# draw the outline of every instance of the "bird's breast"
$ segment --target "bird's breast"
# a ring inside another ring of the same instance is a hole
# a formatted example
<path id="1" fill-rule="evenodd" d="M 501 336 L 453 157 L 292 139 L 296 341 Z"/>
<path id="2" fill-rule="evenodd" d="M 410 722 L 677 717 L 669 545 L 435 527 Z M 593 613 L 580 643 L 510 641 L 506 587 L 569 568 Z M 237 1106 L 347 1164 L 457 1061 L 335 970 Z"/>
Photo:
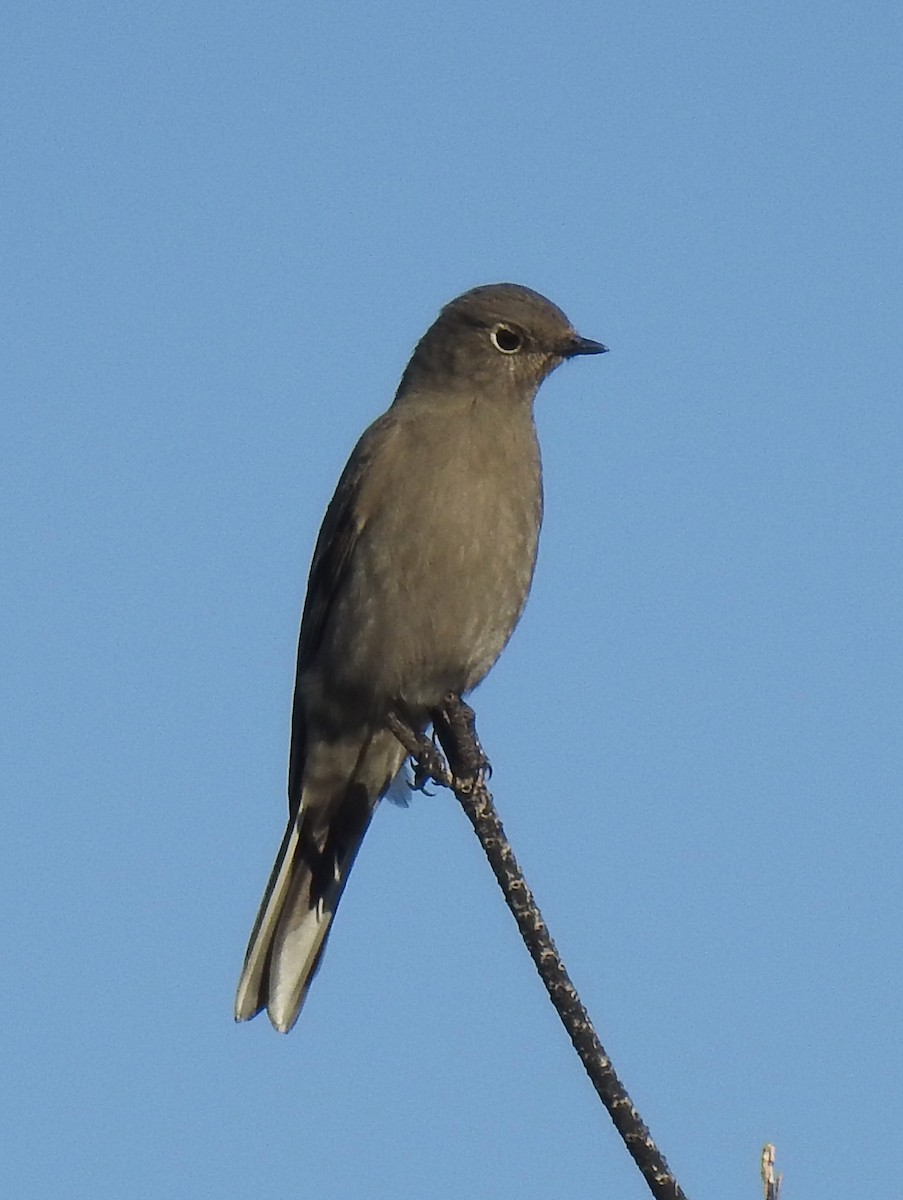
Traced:
<path id="1" fill-rule="evenodd" d="M 533 575 L 542 511 L 541 465 L 532 415 L 524 412 L 515 421 L 453 421 L 425 433 L 402 428 L 411 441 L 394 459 L 405 467 L 385 492 L 384 502 L 369 513 L 356 548 L 347 604 L 334 633 L 342 647 L 340 671 L 354 675 L 356 686 L 373 688 L 375 704 L 400 698 L 413 709 L 433 708 L 447 691 L 468 692 L 485 676 L 511 635 L 525 603 Z"/>

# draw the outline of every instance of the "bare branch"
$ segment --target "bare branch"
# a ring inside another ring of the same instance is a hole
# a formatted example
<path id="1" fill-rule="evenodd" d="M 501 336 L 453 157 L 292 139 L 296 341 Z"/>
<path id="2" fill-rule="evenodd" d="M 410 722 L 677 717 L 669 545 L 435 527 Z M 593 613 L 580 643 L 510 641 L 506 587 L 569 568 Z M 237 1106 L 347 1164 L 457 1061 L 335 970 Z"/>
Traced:
<path id="1" fill-rule="evenodd" d="M 417 780 L 427 778 L 452 789 L 474 828 L 549 996 L 602 1102 L 656 1200 L 687 1200 L 618 1076 L 569 977 L 541 913 L 527 885 L 502 826 L 486 783 L 490 767 L 476 736 L 473 711 L 457 696 L 448 696 L 442 709 L 433 714 L 433 726 L 449 761 L 447 766 L 433 743 L 423 735 L 418 736 L 397 716 L 390 719 L 390 727 L 417 763 Z"/>
<path id="2" fill-rule="evenodd" d="M 780 1200 L 780 1195 L 783 1175 L 775 1174 L 776 1150 L 775 1145 L 768 1143 L 763 1148 L 761 1158 L 761 1175 L 764 1192 L 764 1200 Z"/>

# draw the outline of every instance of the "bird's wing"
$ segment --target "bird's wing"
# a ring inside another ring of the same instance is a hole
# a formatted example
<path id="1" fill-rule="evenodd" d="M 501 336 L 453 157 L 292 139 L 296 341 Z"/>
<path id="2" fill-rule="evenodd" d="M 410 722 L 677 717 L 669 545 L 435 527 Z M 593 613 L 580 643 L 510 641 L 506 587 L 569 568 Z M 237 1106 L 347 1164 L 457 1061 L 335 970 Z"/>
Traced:
<path id="1" fill-rule="evenodd" d="M 291 810 L 296 811 L 300 803 L 306 744 L 306 723 L 300 683 L 304 674 L 317 657 L 333 610 L 336 597 L 342 593 L 360 536 L 374 508 L 373 499 L 384 495 L 383 487 L 388 483 L 376 465 L 386 445 L 397 433 L 398 425 L 392 413 L 386 413 L 370 426 L 359 441 L 348 461 L 324 517 L 314 552 L 300 628 L 289 769 L 289 801 Z"/>

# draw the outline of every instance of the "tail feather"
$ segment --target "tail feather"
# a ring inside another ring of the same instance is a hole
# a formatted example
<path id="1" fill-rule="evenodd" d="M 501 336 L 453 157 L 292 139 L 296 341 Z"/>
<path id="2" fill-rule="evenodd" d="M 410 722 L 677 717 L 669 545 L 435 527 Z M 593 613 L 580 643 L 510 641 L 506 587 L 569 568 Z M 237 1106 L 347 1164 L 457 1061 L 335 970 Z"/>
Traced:
<path id="1" fill-rule="evenodd" d="M 303 812 L 289 823 L 254 926 L 236 996 L 235 1019 L 241 1021 L 251 1019 L 265 1007 L 275 1029 L 287 1033 L 295 1024 L 324 950 L 331 923 L 375 806 L 370 803 L 348 805 L 347 800 L 340 815 L 319 833 L 311 827 Z"/>
<path id="2" fill-rule="evenodd" d="M 336 875 L 318 898 L 314 873 L 301 861 L 294 873 L 290 889 L 274 934 L 268 982 L 267 1013 L 274 1027 L 281 1032 L 288 1032 L 296 1021 L 323 954 L 334 914 L 351 866 L 351 861 L 336 864 Z"/>
<path id="3" fill-rule="evenodd" d="M 326 738 L 309 739 L 305 749 L 303 792 L 293 809 L 252 931 L 237 992 L 234 1012 L 237 1021 L 249 1020 L 266 1008 L 273 1026 L 285 1033 L 293 1027 L 322 957 L 332 921 L 359 848 L 380 799 L 402 767 L 406 752 L 394 736 L 385 729 L 337 741 Z"/>
<path id="4" fill-rule="evenodd" d="M 299 836 L 298 823 L 294 818 L 290 818 L 251 933 L 237 992 L 234 1011 L 236 1021 L 246 1021 L 257 1015 L 267 1004 L 267 980 L 270 956 L 274 936 L 287 894 L 291 885 L 295 858 Z"/>

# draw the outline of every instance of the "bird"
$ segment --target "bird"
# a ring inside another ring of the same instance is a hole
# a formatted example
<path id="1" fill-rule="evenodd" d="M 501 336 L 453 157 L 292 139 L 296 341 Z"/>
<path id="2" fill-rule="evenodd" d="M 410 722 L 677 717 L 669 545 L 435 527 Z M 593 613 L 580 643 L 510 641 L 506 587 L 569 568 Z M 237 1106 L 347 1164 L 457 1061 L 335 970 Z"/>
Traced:
<path id="1" fill-rule="evenodd" d="M 362 435 L 344 468 L 315 544 L 300 628 L 289 753 L 287 826 L 250 937 L 235 1001 L 235 1020 L 250 1020 L 265 1008 L 274 1029 L 286 1033 L 294 1026 L 319 965 L 344 886 L 376 807 L 395 781 L 403 778 L 407 751 L 392 729 L 393 718 L 420 737 L 446 697 L 470 694 L 494 665 L 522 614 L 532 582 L 543 509 L 541 460 L 534 420 L 534 400 L 541 382 L 566 359 L 607 352 L 606 345 L 580 336 L 560 308 L 528 286 L 504 283 L 474 287 L 447 304 L 414 348 L 391 405 Z"/>

